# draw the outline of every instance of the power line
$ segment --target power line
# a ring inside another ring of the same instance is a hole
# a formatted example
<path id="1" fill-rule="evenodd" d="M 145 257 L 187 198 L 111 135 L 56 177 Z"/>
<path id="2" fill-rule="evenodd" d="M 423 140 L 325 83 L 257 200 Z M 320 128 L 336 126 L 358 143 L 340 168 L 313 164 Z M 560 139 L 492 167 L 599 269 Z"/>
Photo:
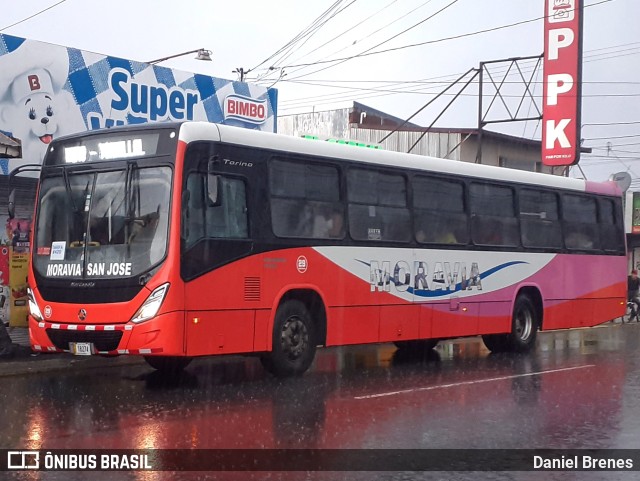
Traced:
<path id="1" fill-rule="evenodd" d="M 379 83 L 402 85 L 435 83 L 442 85 L 451 80 L 455 74 L 425 79 L 417 81 L 401 81 L 397 82 L 391 81 L 376 81 Z M 343 100 L 349 100 L 343 97 L 346 94 L 334 93 L 313 97 L 316 99 L 328 99 L 326 103 Z M 395 95 L 399 93 L 418 93 L 427 89 L 415 89 L 411 90 L 405 90 L 377 95 L 368 95 L 359 98 L 369 98 L 387 95 Z M 281 105 L 284 105 L 293 103 L 306 105 L 310 105 L 311 98 L 307 97 L 303 99 L 292 99 L 288 101 L 283 101 Z M 590 53 L 597 51 L 607 49 L 607 50 L 616 49 L 630 45 L 634 45 L 636 43 L 628 43 L 624 44 L 614 45 L 586 51 Z M 610 82 L 604 81 L 588 81 L 584 84 L 595 84 L 599 83 L 606 84 L 636 84 L 636 82 L 626 82 L 614 81 Z M 305 83 L 305 80 L 290 79 L 284 79 L 285 82 L 297 83 Z M 590 55 L 584 57 L 588 59 L 601 54 Z M 602 58 L 596 58 L 593 61 L 605 60 Z M 435 80 L 440 78 L 444 80 L 440 82 Z M 496 73 L 501 69 L 494 69 L 495 74 Z M 522 82 L 519 81 L 514 83 L 520 84 Z M 364 81 L 367 82 L 377 82 L 375 81 Z M 349 98 L 353 100 L 353 96 Z M 333 98 L 335 100 L 328 100 Z M 595 4 L 588 6 L 594 6 Z M 337 95 L 339 98 L 335 98 Z"/>
<path id="2" fill-rule="evenodd" d="M 25 22 L 51 9 L 67 1 L 65 0 L 64 0 L 59 1 L 59 2 L 39 11 L 38 12 L 23 19 L 10 25 L 0 28 L 0 32 Z"/>
<path id="3" fill-rule="evenodd" d="M 337 11 L 333 13 L 327 18 L 322 20 L 322 22 L 315 27 L 312 31 L 305 35 L 306 37 L 299 47 L 298 45 L 295 49 L 293 44 L 289 47 L 289 51 L 281 56 L 276 62 L 283 62 L 297 51 L 301 49 L 318 31 L 332 19 L 334 18 L 356 2 L 358 0 L 352 0 L 349 4 Z M 272 67 L 270 67 L 263 77 L 267 75 L 269 71 L 276 70 Z M 284 74 L 281 71 L 280 78 L 282 78 Z M 338 4 L 336 8 L 339 6 Z"/>
<path id="4" fill-rule="evenodd" d="M 582 127 L 589 126 L 602 126 L 623 125 L 629 125 L 640 124 L 640 121 L 631 121 L 627 122 L 617 122 L 597 123 L 586 123 L 582 124 Z"/>
<path id="5" fill-rule="evenodd" d="M 258 64 L 250 70 L 254 70 L 266 63 L 270 60 L 278 55 L 297 42 L 315 28 L 316 24 L 320 21 L 340 4 L 343 0 L 338 0 L 332 4 L 332 5 L 313 21 L 313 22 L 300 32 L 292 39 L 279 49 L 273 54 Z"/>
<path id="6" fill-rule="evenodd" d="M 629 138 L 640 137 L 640 134 L 634 134 L 630 135 L 613 136 L 601 137 L 594 137 L 582 139 L 585 141 L 599 140 L 603 140 L 619 138 Z"/>
<path id="7" fill-rule="evenodd" d="M 342 62 L 355 58 L 386 53 L 394 51 L 447 41 L 491 32 L 538 21 L 547 17 L 543 16 L 490 28 L 453 36 L 397 47 L 387 49 L 374 52 L 370 52 L 370 50 L 397 37 L 397 35 L 384 42 L 354 56 L 340 58 L 336 59 L 296 65 L 288 65 L 282 68 L 289 68 L 303 66 L 311 66 L 335 62 Z M 584 8 L 595 6 L 613 1 L 614 0 L 603 0 L 589 5 L 585 5 Z M 448 8 L 451 4 L 443 8 Z"/>
<path id="8" fill-rule="evenodd" d="M 331 68 L 343 63 L 354 58 L 371 55 L 377 53 L 381 53 L 384 51 L 367 53 L 374 49 L 400 36 L 427 21 L 435 17 L 459 1 L 460 0 L 452 0 L 451 2 L 436 12 L 410 27 L 370 48 L 358 54 L 340 59 L 321 61 L 308 64 L 291 65 L 283 67 L 284 68 L 300 67 L 317 65 L 319 64 L 332 63 L 334 64 L 300 76 L 293 78 L 299 78 Z M 610 0 L 602 0 L 605 1 L 612 1 Z M 395 50 L 394 48 L 389 50 Z"/>
<path id="9" fill-rule="evenodd" d="M 392 0 L 392 1 L 377 11 L 344 31 L 318 47 L 310 53 L 314 53 L 318 50 L 326 46 L 346 34 L 353 31 L 355 29 L 380 13 L 398 1 L 399 0 Z M 349 48 L 356 44 L 360 44 L 364 40 L 368 38 L 394 23 L 405 16 L 405 15 L 389 23 L 383 27 L 373 32 L 361 39 L 353 41 L 354 42 L 321 58 L 321 60 L 336 54 Z M 306 56 L 310 54 L 307 53 L 295 59 L 294 62 L 299 62 Z M 425 3 L 413 10 L 410 13 L 418 9 L 431 2 L 433 0 L 427 0 Z M 300 69 L 292 71 L 294 73 Z M 273 69 L 275 65 L 270 68 Z"/>

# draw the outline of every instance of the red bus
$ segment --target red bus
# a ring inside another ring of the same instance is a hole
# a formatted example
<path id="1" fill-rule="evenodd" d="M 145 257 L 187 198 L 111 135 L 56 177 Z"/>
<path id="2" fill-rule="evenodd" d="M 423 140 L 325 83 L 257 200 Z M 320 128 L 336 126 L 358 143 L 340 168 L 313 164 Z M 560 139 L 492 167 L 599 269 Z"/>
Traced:
<path id="1" fill-rule="evenodd" d="M 312 363 L 317 346 L 394 342 L 402 348 L 433 348 L 440 339 L 480 335 L 491 351 L 527 351 L 535 344 L 537 330 L 592 326 L 625 314 L 626 262 L 621 195 L 615 185 L 303 139 L 207 123 L 189 122 L 177 124 L 158 124 L 89 132 L 52 141 L 44 158 L 37 197 L 29 277 L 30 337 L 33 350 L 44 352 L 69 352 L 79 355 L 141 355 L 157 370 L 178 370 L 197 356 L 248 353 L 259 355 L 265 367 L 279 376 L 302 374 Z"/>

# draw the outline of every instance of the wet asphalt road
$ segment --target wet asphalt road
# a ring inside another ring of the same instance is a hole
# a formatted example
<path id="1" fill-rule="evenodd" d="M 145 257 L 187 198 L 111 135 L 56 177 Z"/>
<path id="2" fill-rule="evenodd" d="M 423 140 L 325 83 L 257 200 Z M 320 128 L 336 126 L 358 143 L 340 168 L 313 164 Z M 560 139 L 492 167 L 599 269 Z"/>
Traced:
<path id="1" fill-rule="evenodd" d="M 537 350 L 529 355 L 490 355 L 478 338 L 444 342 L 436 350 L 417 355 L 398 350 L 391 344 L 321 349 L 311 370 L 301 378 L 278 380 L 265 373 L 257 359 L 238 357 L 199 359 L 176 379 L 166 379 L 145 364 L 45 372 L 2 379 L 0 431 L 0 449 L 218 448 L 450 449 L 575 448 L 640 448 L 640 325 L 608 324 L 598 328 L 539 334 Z M 35 472 L 12 477 L 6 473 L 7 479 L 60 480 L 299 479 L 568 479 L 638 479 L 638 473 L 608 472 L 386 473 L 201 473 L 137 472 L 121 473 Z"/>

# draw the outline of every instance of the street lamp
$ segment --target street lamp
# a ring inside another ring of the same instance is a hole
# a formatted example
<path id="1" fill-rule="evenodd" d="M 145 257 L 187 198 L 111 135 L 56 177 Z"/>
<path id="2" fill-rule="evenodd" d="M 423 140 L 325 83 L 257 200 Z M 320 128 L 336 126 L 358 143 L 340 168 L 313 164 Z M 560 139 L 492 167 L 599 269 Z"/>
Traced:
<path id="1" fill-rule="evenodd" d="M 199 60 L 208 61 L 212 61 L 211 55 L 212 51 L 202 48 L 200 49 L 192 50 L 169 56 L 161 58 L 146 62 L 146 63 L 151 64 L 155 64 L 174 58 L 194 53 L 198 53 L 195 59 Z"/>

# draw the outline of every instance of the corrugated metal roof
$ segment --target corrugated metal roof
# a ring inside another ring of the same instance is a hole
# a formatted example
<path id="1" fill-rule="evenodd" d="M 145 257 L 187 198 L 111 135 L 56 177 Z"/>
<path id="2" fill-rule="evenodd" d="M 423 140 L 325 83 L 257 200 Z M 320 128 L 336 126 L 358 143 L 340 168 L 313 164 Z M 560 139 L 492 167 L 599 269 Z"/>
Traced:
<path id="1" fill-rule="evenodd" d="M 21 156 L 21 142 L 6 135 L 0 132 L 0 156 L 12 158 L 16 158 Z"/>

